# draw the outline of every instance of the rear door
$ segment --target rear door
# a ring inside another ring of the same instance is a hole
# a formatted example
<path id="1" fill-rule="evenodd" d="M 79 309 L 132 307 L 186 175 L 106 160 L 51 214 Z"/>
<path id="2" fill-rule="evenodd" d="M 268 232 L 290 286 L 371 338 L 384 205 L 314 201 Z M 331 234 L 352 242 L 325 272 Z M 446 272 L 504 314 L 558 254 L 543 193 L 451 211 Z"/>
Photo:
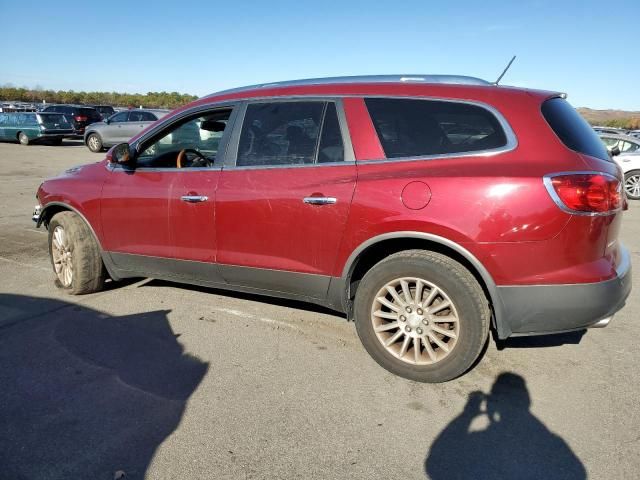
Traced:
<path id="1" fill-rule="evenodd" d="M 216 220 L 218 244 L 217 260 L 224 279 L 234 285 L 286 292 L 313 298 L 324 298 L 334 271 L 336 257 L 349 212 L 356 179 L 356 168 L 339 99 L 248 102 L 239 118 L 230 147 L 229 163 L 223 170 L 217 193 Z"/>

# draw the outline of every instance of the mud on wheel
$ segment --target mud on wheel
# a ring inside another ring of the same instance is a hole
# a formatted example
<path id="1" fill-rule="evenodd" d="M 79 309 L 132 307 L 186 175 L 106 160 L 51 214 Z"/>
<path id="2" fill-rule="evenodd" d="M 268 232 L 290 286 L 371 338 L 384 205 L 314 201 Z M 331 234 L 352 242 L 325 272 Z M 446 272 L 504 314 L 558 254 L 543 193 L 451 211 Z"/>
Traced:
<path id="1" fill-rule="evenodd" d="M 462 265 L 448 257 L 437 253 L 419 250 L 410 250 L 391 255 L 374 266 L 364 277 L 356 293 L 355 306 L 355 318 L 357 331 L 366 349 L 381 366 L 393 373 L 409 379 L 424 382 L 443 382 L 459 376 L 472 366 L 480 354 L 488 338 L 490 311 L 484 292 L 472 274 Z"/>

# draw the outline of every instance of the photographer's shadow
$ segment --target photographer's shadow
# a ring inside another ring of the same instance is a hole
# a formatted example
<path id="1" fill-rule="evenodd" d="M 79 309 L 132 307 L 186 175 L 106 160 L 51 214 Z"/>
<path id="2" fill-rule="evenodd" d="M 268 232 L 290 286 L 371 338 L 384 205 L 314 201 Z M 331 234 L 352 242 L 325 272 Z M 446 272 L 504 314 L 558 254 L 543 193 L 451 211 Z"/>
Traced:
<path id="1" fill-rule="evenodd" d="M 476 479 L 585 479 L 586 473 L 585 468 L 563 439 L 552 432 L 530 412 L 530 398 L 525 381 L 521 376 L 511 373 L 502 373 L 497 378 L 489 395 L 479 392 L 472 392 L 462 413 L 443 430 L 433 443 L 425 463 L 425 471 L 432 480 Z"/>

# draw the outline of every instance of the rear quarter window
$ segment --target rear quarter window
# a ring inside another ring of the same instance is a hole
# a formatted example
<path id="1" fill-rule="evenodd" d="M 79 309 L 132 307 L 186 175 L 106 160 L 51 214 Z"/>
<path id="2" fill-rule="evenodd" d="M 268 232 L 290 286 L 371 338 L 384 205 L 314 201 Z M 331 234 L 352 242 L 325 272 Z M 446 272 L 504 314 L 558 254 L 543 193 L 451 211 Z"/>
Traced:
<path id="1" fill-rule="evenodd" d="M 459 102 L 432 100 L 376 98 L 366 98 L 365 102 L 387 158 L 396 158 L 467 153 L 498 149 L 507 145 L 507 136 L 499 121 L 492 112 L 478 105 Z"/>
<path id="2" fill-rule="evenodd" d="M 557 97 L 545 101 L 542 105 L 542 113 L 547 122 L 557 136 L 566 147 L 577 152 L 605 160 L 612 161 L 603 142 L 592 128 L 566 100 Z"/>

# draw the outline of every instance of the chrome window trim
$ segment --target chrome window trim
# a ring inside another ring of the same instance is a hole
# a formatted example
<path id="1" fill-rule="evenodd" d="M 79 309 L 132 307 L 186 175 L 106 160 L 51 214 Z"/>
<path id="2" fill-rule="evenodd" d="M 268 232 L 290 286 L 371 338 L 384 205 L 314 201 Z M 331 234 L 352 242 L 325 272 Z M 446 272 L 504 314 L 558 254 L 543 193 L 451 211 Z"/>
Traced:
<path id="1" fill-rule="evenodd" d="M 602 175 L 619 181 L 621 190 L 623 183 L 620 179 L 613 175 L 605 172 L 597 171 L 564 171 L 543 175 L 543 183 L 547 191 L 554 202 L 562 211 L 570 215 L 587 216 L 593 217 L 598 216 L 610 216 L 622 211 L 622 206 L 617 209 L 604 212 L 583 212 L 569 209 L 561 200 L 552 184 L 552 180 L 554 177 L 566 175 L 579 175 L 583 174 L 590 175 Z M 621 193 L 624 194 L 623 190 Z"/>

